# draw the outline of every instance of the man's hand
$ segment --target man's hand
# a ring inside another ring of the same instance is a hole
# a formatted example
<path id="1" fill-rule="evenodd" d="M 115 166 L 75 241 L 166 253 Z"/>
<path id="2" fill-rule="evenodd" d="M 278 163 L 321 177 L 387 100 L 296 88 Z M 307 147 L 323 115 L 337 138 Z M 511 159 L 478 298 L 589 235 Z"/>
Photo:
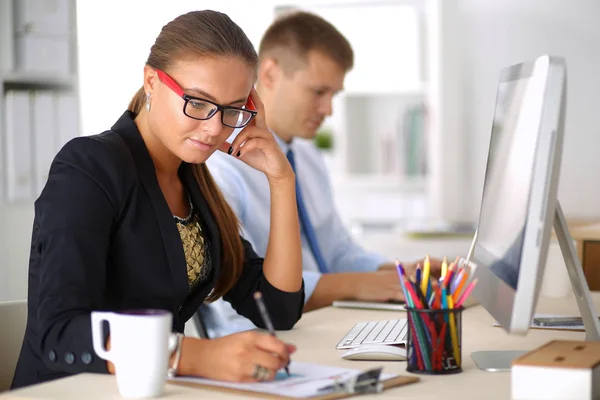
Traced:
<path id="1" fill-rule="evenodd" d="M 397 272 L 394 268 L 388 270 L 369 272 L 356 272 L 323 274 L 319 280 L 317 286 L 305 305 L 304 310 L 306 312 L 331 305 L 333 301 L 350 299 L 366 301 L 378 301 L 383 302 L 391 300 L 404 301 L 403 293 L 401 289 Z"/>
<path id="2" fill-rule="evenodd" d="M 405 299 L 400 284 L 398 273 L 394 270 L 384 270 L 375 272 L 363 274 L 359 282 L 357 282 L 356 287 L 355 297 L 357 300 L 370 301 L 376 301 L 383 302 L 392 300 L 399 301 L 404 301 Z"/>
<path id="3" fill-rule="evenodd" d="M 416 274 L 416 266 L 419 264 L 422 270 L 425 262 L 425 258 L 412 262 L 405 263 L 401 261 L 401 263 L 406 273 L 409 277 L 414 278 Z M 430 258 L 430 275 L 436 278 L 439 278 L 441 274 L 443 260 L 435 258 Z M 392 269 L 395 271 L 396 269 L 396 263 L 384 263 L 379 267 L 379 271 L 384 271 Z"/>
<path id="4" fill-rule="evenodd" d="M 390 300 L 397 301 L 405 301 L 395 263 L 386 263 L 381 265 L 377 271 L 371 272 L 335 273 L 322 275 L 312 295 L 304 307 L 305 312 L 331 305 L 333 301 L 348 299 L 385 302 Z M 439 278 L 441 272 L 442 260 L 430 257 L 430 274 L 433 279 Z M 414 280 L 417 264 L 421 264 L 422 269 L 424 262 L 424 258 L 417 261 L 403 264 L 406 274 Z"/>
<path id="5" fill-rule="evenodd" d="M 387 262 L 385 263 L 380 265 L 378 269 L 378 271 L 381 271 L 392 270 L 396 271 L 396 264 L 392 262 Z"/>

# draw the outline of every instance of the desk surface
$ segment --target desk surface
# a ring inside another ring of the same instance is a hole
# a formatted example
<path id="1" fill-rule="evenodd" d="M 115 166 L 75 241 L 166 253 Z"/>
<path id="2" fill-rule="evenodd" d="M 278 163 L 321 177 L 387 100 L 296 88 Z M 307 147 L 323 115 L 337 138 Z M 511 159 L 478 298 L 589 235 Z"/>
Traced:
<path id="1" fill-rule="evenodd" d="M 420 375 L 421 382 L 388 390 L 381 394 L 359 397 L 365 399 L 430 399 L 442 393 L 449 399 L 510 399 L 510 372 L 481 372 L 474 364 L 470 356 L 471 352 L 481 350 L 531 350 L 553 339 L 584 340 L 583 332 L 530 330 L 526 336 L 509 336 L 500 328 L 493 327 L 493 319 L 480 305 L 464 310 L 463 321 L 463 372 L 455 375 L 441 376 Z M 292 360 L 320 363 L 337 366 L 361 369 L 383 365 L 385 372 L 405 374 L 406 362 L 382 362 L 348 361 L 340 358 L 341 351 L 335 349 L 336 344 L 356 322 L 403 317 L 401 313 L 381 311 L 338 309 L 330 307 L 305 314 L 294 329 L 280 334 L 283 339 L 296 344 L 299 348 Z M 35 399 L 119 399 L 116 382 L 112 375 L 81 374 L 76 376 L 7 393 L 0 395 L 0 400 Z M 222 399 L 237 399 L 242 397 L 222 392 L 203 390 L 167 384 L 164 399 L 195 399 L 199 398 Z M 577 314 L 577 307 L 573 295 L 560 299 L 541 298 L 536 312 L 569 315 Z M 596 306 L 600 306 L 600 293 L 596 292 L 593 296 Z"/>

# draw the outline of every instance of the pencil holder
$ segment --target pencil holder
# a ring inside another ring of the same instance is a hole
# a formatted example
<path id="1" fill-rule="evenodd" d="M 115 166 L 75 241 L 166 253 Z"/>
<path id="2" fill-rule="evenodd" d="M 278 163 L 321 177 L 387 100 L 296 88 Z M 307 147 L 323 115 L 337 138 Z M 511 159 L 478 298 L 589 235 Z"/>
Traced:
<path id="1" fill-rule="evenodd" d="M 407 308 L 408 324 L 407 347 L 407 371 L 415 373 L 436 374 L 449 374 L 461 372 L 461 358 L 462 315 L 463 307 L 455 309 L 425 309 Z"/>

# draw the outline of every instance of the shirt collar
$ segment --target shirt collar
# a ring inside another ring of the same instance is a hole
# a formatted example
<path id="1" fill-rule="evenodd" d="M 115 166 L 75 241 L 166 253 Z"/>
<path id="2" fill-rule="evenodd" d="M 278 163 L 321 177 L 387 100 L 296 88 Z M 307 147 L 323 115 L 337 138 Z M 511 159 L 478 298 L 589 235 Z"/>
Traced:
<path id="1" fill-rule="evenodd" d="M 274 132 L 275 131 L 270 130 L 271 132 L 274 136 L 278 144 L 284 153 L 285 154 L 287 155 L 287 153 L 289 150 L 293 150 L 292 147 L 293 139 L 291 143 L 287 143 Z"/>

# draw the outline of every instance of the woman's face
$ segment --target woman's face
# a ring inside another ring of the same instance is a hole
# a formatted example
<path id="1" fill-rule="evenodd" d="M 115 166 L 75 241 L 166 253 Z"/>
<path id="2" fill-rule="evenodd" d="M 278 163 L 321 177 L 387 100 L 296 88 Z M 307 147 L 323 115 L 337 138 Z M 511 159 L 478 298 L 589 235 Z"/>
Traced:
<path id="1" fill-rule="evenodd" d="M 222 124 L 222 110 L 206 120 L 199 120 L 191 118 L 184 114 L 185 100 L 159 79 L 157 72 L 150 67 L 146 67 L 145 74 L 146 94 L 151 87 L 151 109 L 147 116 L 149 131 L 161 142 L 165 148 L 178 158 L 188 163 L 203 163 L 222 145 L 235 129 Z M 211 101 L 223 106 L 244 107 L 254 82 L 255 71 L 239 57 L 211 57 L 185 61 L 178 61 L 165 71 L 183 90 L 186 95 Z"/>

